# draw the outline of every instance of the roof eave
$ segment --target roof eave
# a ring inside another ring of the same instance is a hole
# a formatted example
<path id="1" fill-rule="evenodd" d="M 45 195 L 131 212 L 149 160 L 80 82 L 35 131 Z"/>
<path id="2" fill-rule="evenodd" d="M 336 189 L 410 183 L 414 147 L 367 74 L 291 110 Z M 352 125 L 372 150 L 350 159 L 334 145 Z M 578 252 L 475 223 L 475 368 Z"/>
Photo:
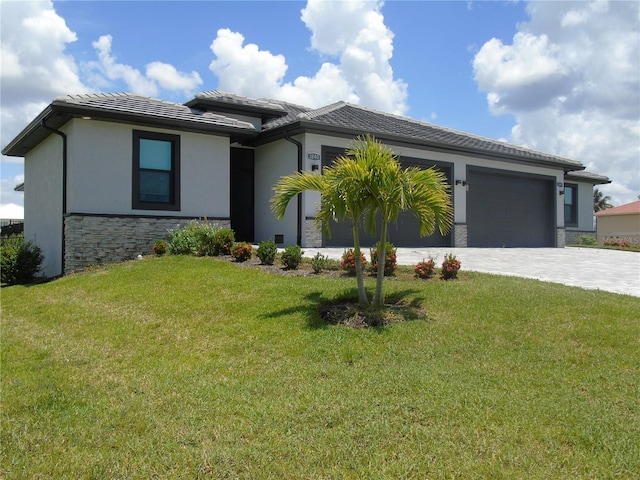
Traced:
<path id="1" fill-rule="evenodd" d="M 131 124 L 156 128 L 166 128 L 197 133 L 216 134 L 230 137 L 231 142 L 240 141 L 246 141 L 259 133 L 253 129 L 220 125 L 201 124 L 184 120 L 123 112 L 112 111 L 84 106 L 77 106 L 55 100 L 42 112 L 13 140 L 1 151 L 3 155 L 22 157 L 52 133 L 42 126 L 42 121 L 46 119 L 49 127 L 58 129 L 74 118 L 86 118 L 92 120 Z"/>
<path id="2" fill-rule="evenodd" d="M 325 134 L 346 138 L 354 138 L 365 133 L 370 133 L 381 141 L 396 145 L 421 148 L 427 148 L 447 153 L 457 153 L 467 155 L 481 156 L 488 159 L 496 159 L 535 165 L 550 166 L 558 168 L 563 168 L 564 172 L 583 170 L 585 166 L 578 162 L 569 161 L 565 162 L 517 156 L 477 149 L 454 146 L 447 144 L 376 132 L 364 132 L 358 129 L 331 125 L 327 125 L 302 119 L 261 133 L 251 142 L 251 146 L 260 146 L 276 139 L 283 138 L 285 131 L 289 134 L 312 133 Z"/>

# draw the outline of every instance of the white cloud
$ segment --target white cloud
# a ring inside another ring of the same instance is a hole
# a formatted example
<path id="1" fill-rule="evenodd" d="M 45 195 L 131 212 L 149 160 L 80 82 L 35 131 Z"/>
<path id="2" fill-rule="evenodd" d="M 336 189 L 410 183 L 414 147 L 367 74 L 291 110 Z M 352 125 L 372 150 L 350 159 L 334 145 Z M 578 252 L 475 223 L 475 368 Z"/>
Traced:
<path id="1" fill-rule="evenodd" d="M 253 97 L 266 97 L 280 99 L 312 107 L 316 107 L 343 100 L 398 114 L 406 113 L 407 85 L 400 80 L 394 80 L 390 61 L 393 51 L 393 34 L 384 24 L 384 19 L 380 11 L 382 2 L 352 1 L 328 2 L 317 0 L 309 0 L 302 12 L 302 19 L 311 31 L 311 46 L 319 55 L 336 58 L 336 63 L 325 61 L 313 77 L 299 76 L 291 82 L 284 81 L 288 66 L 283 56 L 266 51 L 251 43 L 245 44 L 245 38 L 242 34 L 225 29 L 220 29 L 210 47 L 216 58 L 211 62 L 210 69 L 220 79 L 218 88 Z"/>
<path id="2" fill-rule="evenodd" d="M 1 3 L 2 14 L 0 53 L 1 60 L 0 79 L 2 89 L 1 106 L 2 127 L 1 142 L 4 147 L 54 96 L 72 91 L 81 93 L 89 90 L 80 80 L 77 67 L 72 57 L 65 54 L 66 45 L 77 40 L 76 34 L 69 29 L 64 20 L 56 14 L 50 1 L 10 1 Z"/>
<path id="3" fill-rule="evenodd" d="M 599 187 L 617 203 L 633 202 L 640 191 L 640 75 L 639 28 L 640 8 L 637 2 L 542 2 L 528 3 L 529 22 L 521 24 L 510 45 L 493 38 L 486 42 L 473 59 L 474 77 L 480 89 L 486 91 L 489 108 L 495 114 L 513 114 L 517 123 L 512 132 L 514 142 L 581 161 L 592 171 L 610 176 L 614 185 Z"/>
<path id="4" fill-rule="evenodd" d="M 203 82 L 198 72 L 193 71 L 189 74 L 178 72 L 176 68 L 169 64 L 155 61 L 146 65 L 146 76 L 156 82 L 162 88 L 166 90 L 179 91 L 183 92 L 185 96 L 190 96 Z"/>
<path id="5" fill-rule="evenodd" d="M 23 219 L 23 192 L 17 192 L 14 190 L 16 186 L 24 181 L 24 175 L 20 174 L 15 176 L 2 178 L 0 181 L 0 219 Z"/>

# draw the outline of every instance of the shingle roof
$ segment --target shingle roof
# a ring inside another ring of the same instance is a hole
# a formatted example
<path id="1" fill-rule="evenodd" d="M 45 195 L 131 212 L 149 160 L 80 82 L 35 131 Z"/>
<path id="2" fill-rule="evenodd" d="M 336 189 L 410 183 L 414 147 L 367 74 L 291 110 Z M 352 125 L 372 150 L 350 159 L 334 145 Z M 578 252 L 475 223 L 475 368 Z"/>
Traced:
<path id="1" fill-rule="evenodd" d="M 58 97 L 48 106 L 1 151 L 4 155 L 23 156 L 51 133 L 42 123 L 46 121 L 47 127 L 57 129 L 74 117 L 88 117 L 102 120 L 165 128 L 173 128 L 206 133 L 228 135 L 233 141 L 256 135 L 257 131 L 251 123 L 216 113 L 190 107 L 186 105 L 159 100 L 134 94 L 120 93 L 111 93 L 107 94 L 94 94 L 72 95 Z"/>
<path id="2" fill-rule="evenodd" d="M 622 215 L 640 214 L 640 200 L 629 203 L 615 207 L 604 210 L 599 211 L 594 214 L 597 216 Z"/>
<path id="3" fill-rule="evenodd" d="M 337 103 L 314 110 L 309 109 L 300 111 L 294 117 L 291 112 L 285 117 L 269 123 L 264 127 L 263 132 L 299 122 L 305 125 L 339 129 L 351 130 L 357 133 L 370 133 L 381 138 L 388 137 L 401 141 L 407 141 L 437 147 L 483 153 L 516 159 L 530 160 L 562 165 L 568 170 L 585 168 L 580 162 L 573 160 L 513 145 L 508 143 L 479 136 L 396 115 L 378 111 L 344 102 Z"/>
<path id="4" fill-rule="evenodd" d="M 189 122 L 214 126 L 230 127 L 247 130 L 255 130 L 252 124 L 218 114 L 190 108 L 186 105 L 159 100 L 133 94 L 119 93 L 105 94 L 73 95 L 58 97 L 51 104 L 55 106 L 75 106 L 99 112 L 138 115 L 142 115 L 152 118 Z"/>
<path id="5" fill-rule="evenodd" d="M 206 91 L 197 93 L 194 98 L 201 100 L 211 100 L 225 103 L 245 106 L 249 107 L 264 108 L 271 109 L 278 112 L 283 112 L 285 111 L 282 105 L 271 100 L 265 99 L 254 99 L 226 92 L 216 91 Z"/>

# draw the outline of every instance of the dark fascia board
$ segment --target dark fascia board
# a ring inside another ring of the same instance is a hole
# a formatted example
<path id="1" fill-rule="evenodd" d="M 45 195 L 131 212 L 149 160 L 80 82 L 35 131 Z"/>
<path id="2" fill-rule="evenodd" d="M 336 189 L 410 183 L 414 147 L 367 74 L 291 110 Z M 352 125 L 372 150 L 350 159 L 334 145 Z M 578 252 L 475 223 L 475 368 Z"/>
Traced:
<path id="1" fill-rule="evenodd" d="M 223 113 L 238 114 L 253 117 L 261 118 L 261 120 L 279 118 L 287 115 L 287 111 L 272 108 L 238 104 L 230 103 L 226 101 L 208 98 L 195 98 L 184 104 L 188 107 L 205 110 L 217 113 Z"/>
<path id="2" fill-rule="evenodd" d="M 106 111 L 99 108 L 72 105 L 65 102 L 54 102 L 47 107 L 14 139 L 1 151 L 3 155 L 22 157 L 51 134 L 49 130 L 44 129 L 41 122 L 46 119 L 47 127 L 58 129 L 74 118 L 87 118 L 92 120 L 130 124 L 138 126 L 167 129 L 225 136 L 229 137 L 231 143 L 238 142 L 244 142 L 251 138 L 256 136 L 258 132 L 249 129 L 243 130 L 237 127 L 231 127 L 220 125 L 200 124 L 183 120 L 150 116 L 135 113 Z"/>
<path id="3" fill-rule="evenodd" d="M 577 172 L 573 171 L 570 171 L 565 174 L 565 181 L 573 182 L 577 182 L 588 183 L 592 185 L 601 185 L 613 183 L 608 177 L 590 172 L 584 171 Z"/>
<path id="4" fill-rule="evenodd" d="M 250 139 L 247 145 L 255 147 L 283 138 L 285 132 L 290 135 L 312 133 L 350 139 L 369 133 L 382 142 L 393 145 L 452 154 L 457 154 L 490 160 L 505 161 L 509 163 L 553 167 L 558 168 L 562 167 L 564 172 L 583 170 L 584 166 L 578 163 L 563 163 L 549 160 L 512 156 L 483 150 L 453 146 L 436 142 L 423 141 L 395 135 L 381 134 L 374 132 L 366 132 L 353 128 L 347 128 L 340 126 L 327 125 L 305 120 L 300 120 L 260 133 L 257 138 Z"/>

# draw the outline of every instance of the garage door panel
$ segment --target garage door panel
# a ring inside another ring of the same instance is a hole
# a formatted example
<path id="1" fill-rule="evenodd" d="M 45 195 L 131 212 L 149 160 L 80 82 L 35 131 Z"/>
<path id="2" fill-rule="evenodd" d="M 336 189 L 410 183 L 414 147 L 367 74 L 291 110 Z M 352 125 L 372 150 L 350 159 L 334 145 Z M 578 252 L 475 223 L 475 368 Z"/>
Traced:
<path id="1" fill-rule="evenodd" d="M 555 188 L 553 178 L 511 173 L 485 169 L 469 169 L 467 176 L 469 187 L 467 194 L 467 215 L 468 245 L 474 247 L 555 247 L 555 206 L 554 202 Z"/>

